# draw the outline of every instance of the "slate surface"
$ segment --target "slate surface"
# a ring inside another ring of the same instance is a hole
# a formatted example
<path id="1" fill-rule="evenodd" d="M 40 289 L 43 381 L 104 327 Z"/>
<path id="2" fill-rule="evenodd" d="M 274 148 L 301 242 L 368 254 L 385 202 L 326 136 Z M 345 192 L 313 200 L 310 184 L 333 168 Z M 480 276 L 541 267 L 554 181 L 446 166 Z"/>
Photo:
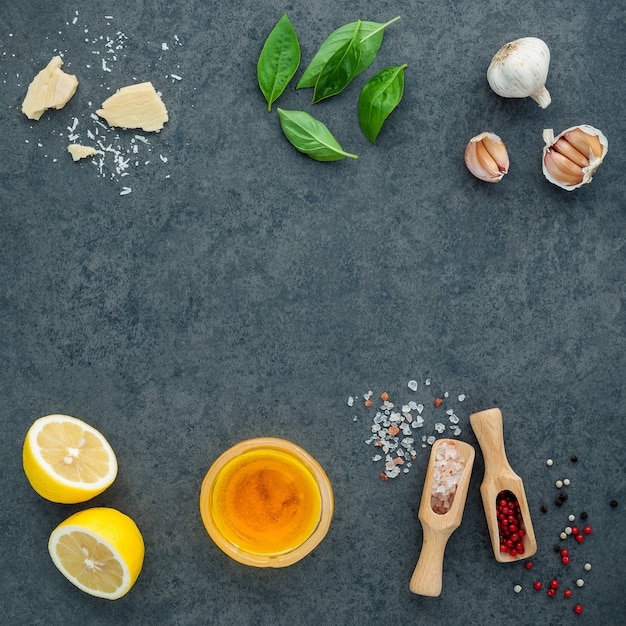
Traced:
<path id="1" fill-rule="evenodd" d="M 2 613 L 9 624 L 490 624 L 620 624 L 626 611 L 623 525 L 624 491 L 625 317 L 624 53 L 625 5 L 613 0 L 506 3 L 499 0 L 423 2 L 415 1 L 220 2 L 143 0 L 115 3 L 4 0 L 0 17 L 0 130 L 4 152 L 0 164 L 0 331 L 1 439 Z M 311 556 L 285 570 L 257 570 L 232 562 L 207 537 L 198 512 L 199 485 L 213 460 L 233 443 L 259 434 L 291 438 L 324 465 L 335 489 L 336 511 L 329 535 Z M 539 544 L 534 571 L 494 562 L 478 492 L 484 467 L 479 449 L 462 525 L 447 545 L 442 596 L 435 600 L 410 595 L 407 584 L 420 552 L 422 532 L 416 516 L 428 455 L 420 441 L 452 406 L 460 418 L 461 438 L 476 445 L 467 416 L 493 405 L 503 409 L 508 458 L 525 482 Z M 337 98 L 311 106 L 309 92 L 289 87 L 276 106 L 309 111 L 360 159 L 321 165 L 294 151 L 282 136 L 275 110 L 269 114 L 256 83 L 256 60 L 266 35 L 286 10 L 303 46 L 301 72 L 330 31 L 357 18 L 383 22 L 398 14 L 372 67 Z M 144 569 L 133 591 L 115 603 L 93 598 L 77 590 L 55 570 L 45 547 L 52 528 L 74 511 L 93 504 L 117 507 L 134 518 L 144 534 L 147 551 Z M 21 445 L 33 420 L 56 411 L 84 418 L 105 433 L 119 457 L 119 477 L 109 490 L 85 506 L 49 504 L 32 492 L 21 469 Z M 418 456 L 409 473 L 384 483 L 367 444 L 373 415 L 361 406 L 361 395 L 368 390 L 426 404 L 424 430 L 417 430 Z M 491 93 L 484 76 L 492 55 L 503 43 L 527 34 L 544 38 L 553 52 L 548 84 L 554 103 L 543 111 L 530 100 L 505 100 Z M 579 122 L 598 126 L 609 137 L 609 154 L 590 185 L 570 194 L 551 185 L 541 176 L 542 129 L 562 130 Z M 117 87 L 148 79 L 162 92 L 171 119 L 160 134 L 139 139 L 99 127 L 90 116 Z M 360 133 L 356 112 L 359 89 L 376 70 L 407 62 L 405 96 L 373 146 Z M 66 109 L 47 113 L 35 124 L 19 112 L 29 80 L 59 51 L 81 83 Z M 512 170 L 498 186 L 474 180 L 461 162 L 467 140 L 485 129 L 499 133 L 508 145 Z M 97 129 L 105 148 L 130 150 L 129 176 L 117 175 L 110 151 L 102 171 L 89 160 L 74 164 L 65 150 L 75 117 L 81 142 Z M 569 515 L 587 510 L 594 532 L 583 545 L 572 547 L 572 565 L 561 566 L 552 548 Z M 531 590 L 532 580 L 555 577 L 566 587 L 581 575 L 587 584 L 574 592 L 586 612 L 577 618 L 570 601 Z M 554 479 L 571 477 L 567 505 L 556 509 Z M 446 390 L 449 396 L 438 414 L 431 401 Z"/>

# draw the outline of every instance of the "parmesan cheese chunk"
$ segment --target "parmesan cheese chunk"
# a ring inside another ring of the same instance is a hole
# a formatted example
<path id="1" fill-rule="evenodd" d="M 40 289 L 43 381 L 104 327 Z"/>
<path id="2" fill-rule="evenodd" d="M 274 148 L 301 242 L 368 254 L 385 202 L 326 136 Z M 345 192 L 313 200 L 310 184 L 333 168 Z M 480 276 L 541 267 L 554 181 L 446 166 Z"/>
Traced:
<path id="1" fill-rule="evenodd" d="M 96 111 L 99 116 L 106 120 L 109 125 L 129 129 L 140 128 L 147 132 L 159 132 L 168 120 L 168 113 L 166 107 L 150 82 L 144 82 L 124 87 L 120 89 L 113 95 L 103 102 L 102 108 Z"/>
<path id="2" fill-rule="evenodd" d="M 39 120 L 45 111 L 50 108 L 61 109 L 72 97 L 76 91 L 78 84 L 76 76 L 65 73 L 60 69 L 63 63 L 61 56 L 55 56 L 44 69 L 40 71 L 30 84 L 25 98 L 22 105 L 22 112 L 30 119 Z"/>
<path id="3" fill-rule="evenodd" d="M 94 156 L 98 151 L 94 148 L 89 146 L 85 146 L 80 144 L 71 144 L 68 146 L 68 150 L 72 157 L 73 161 L 77 161 L 83 158 Z"/>

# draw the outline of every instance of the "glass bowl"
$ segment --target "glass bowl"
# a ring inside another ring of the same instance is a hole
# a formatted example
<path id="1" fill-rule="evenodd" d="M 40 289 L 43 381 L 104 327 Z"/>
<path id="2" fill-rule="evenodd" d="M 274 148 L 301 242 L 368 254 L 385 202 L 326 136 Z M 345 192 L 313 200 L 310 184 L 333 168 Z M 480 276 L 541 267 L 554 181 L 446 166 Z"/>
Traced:
<path id="1" fill-rule="evenodd" d="M 296 563 L 312 551 L 327 534 L 334 509 L 334 502 L 331 484 L 321 465 L 303 449 L 291 442 L 282 439 L 266 437 L 242 441 L 224 452 L 213 464 L 203 480 L 200 497 L 201 516 L 208 533 L 221 550 L 238 562 L 257 567 L 283 567 Z"/>

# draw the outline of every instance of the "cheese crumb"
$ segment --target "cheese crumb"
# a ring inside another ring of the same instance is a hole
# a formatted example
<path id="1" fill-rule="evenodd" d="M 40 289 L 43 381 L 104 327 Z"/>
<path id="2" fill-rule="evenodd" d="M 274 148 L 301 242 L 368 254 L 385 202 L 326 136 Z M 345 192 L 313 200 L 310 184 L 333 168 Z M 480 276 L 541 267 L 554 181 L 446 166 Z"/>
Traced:
<path id="1" fill-rule="evenodd" d="M 102 107 L 96 113 L 107 121 L 110 126 L 125 128 L 140 128 L 147 132 L 159 132 L 169 119 L 167 109 L 150 81 L 124 87 L 120 89 L 113 95 L 103 102 Z"/>
<path id="2" fill-rule="evenodd" d="M 77 161 L 84 158 L 96 155 L 99 152 L 94 148 L 89 146 L 85 146 L 80 144 L 70 144 L 67 148 L 72 157 L 73 161 Z"/>
<path id="3" fill-rule="evenodd" d="M 46 110 L 52 108 L 59 109 L 63 108 L 76 92 L 78 81 L 75 75 L 67 74 L 60 69 L 63 63 L 61 56 L 54 56 L 44 70 L 40 71 L 30 84 L 25 98 L 22 105 L 22 111 L 29 119 L 38 120 Z"/>

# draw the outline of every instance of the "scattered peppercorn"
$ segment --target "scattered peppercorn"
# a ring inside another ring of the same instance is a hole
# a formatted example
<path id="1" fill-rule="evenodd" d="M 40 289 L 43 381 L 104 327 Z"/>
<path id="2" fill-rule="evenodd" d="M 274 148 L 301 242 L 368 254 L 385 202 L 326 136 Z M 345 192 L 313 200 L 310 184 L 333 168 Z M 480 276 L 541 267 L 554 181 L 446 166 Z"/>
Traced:
<path id="1" fill-rule="evenodd" d="M 389 394 L 386 392 L 382 392 L 380 396 L 380 399 L 384 402 L 386 402 L 389 398 Z"/>
<path id="2" fill-rule="evenodd" d="M 548 509 L 548 508 L 545 504 L 541 506 L 541 512 L 546 513 L 547 513 Z"/>
<path id="3" fill-rule="evenodd" d="M 562 559 L 561 560 L 562 564 L 567 565 L 570 563 L 570 559 L 568 556 L 564 556 L 560 558 Z"/>
<path id="4" fill-rule="evenodd" d="M 564 480 L 563 478 L 563 485 L 568 486 L 572 483 L 571 482 L 569 478 L 565 478 Z"/>
<path id="5" fill-rule="evenodd" d="M 563 481 L 559 480 L 558 479 L 555 483 L 556 488 L 560 489 L 561 488 L 563 487 Z"/>
<path id="6" fill-rule="evenodd" d="M 581 519 L 586 520 L 588 517 L 588 513 L 584 511 L 580 514 Z"/>
<path id="7" fill-rule="evenodd" d="M 563 503 L 561 499 L 560 498 L 556 498 L 554 502 L 556 506 L 562 506 Z"/>
<path id="8" fill-rule="evenodd" d="M 553 579 L 550 583 L 549 585 L 551 589 L 557 589 L 559 586 L 559 584 L 557 580 L 555 579 Z"/>
<path id="9" fill-rule="evenodd" d="M 436 398 L 433 403 L 435 407 L 438 407 L 442 405 L 443 403 L 443 399 L 441 398 Z"/>
<path id="10" fill-rule="evenodd" d="M 574 456 L 571 456 L 570 460 L 572 463 L 576 463 L 578 460 L 578 459 L 576 455 L 572 455 Z"/>
<path id="11" fill-rule="evenodd" d="M 550 467 L 551 466 L 553 465 L 553 460 L 551 459 L 547 459 L 546 461 L 546 465 Z"/>
<path id="12" fill-rule="evenodd" d="M 531 561 L 527 561 L 524 566 L 525 568 L 525 569 L 529 570 L 533 568 L 533 563 Z"/>
<path id="13" fill-rule="evenodd" d="M 577 526 L 576 528 L 574 525 L 571 530 L 572 534 L 576 536 L 577 535 L 581 532 L 580 531 Z"/>
<path id="14" fill-rule="evenodd" d="M 610 506 L 614 508 L 618 506 L 618 502 L 615 500 L 611 500 L 610 502 Z"/>
<path id="15" fill-rule="evenodd" d="M 533 586 L 535 590 L 541 590 L 543 586 L 541 581 L 537 581 L 535 582 L 534 582 Z"/>
<path id="16" fill-rule="evenodd" d="M 556 553 L 560 553 L 561 551 L 561 547 L 559 543 L 553 545 L 553 548 Z"/>
<path id="17" fill-rule="evenodd" d="M 592 568 L 591 564 L 587 562 L 587 563 L 584 564 L 584 570 L 586 571 L 590 571 Z"/>
<path id="18" fill-rule="evenodd" d="M 556 589 L 553 588 L 549 588 L 547 592 L 547 595 L 550 597 L 554 597 L 556 594 Z"/>
<path id="19" fill-rule="evenodd" d="M 560 549 L 560 554 L 562 557 L 566 557 L 569 556 L 569 550 L 567 549 L 562 549 L 561 551 Z"/>
<path id="20" fill-rule="evenodd" d="M 581 578 L 580 578 L 576 580 L 576 584 L 579 588 L 584 586 L 584 580 Z"/>
<path id="21" fill-rule="evenodd" d="M 576 541 L 579 543 L 580 543 L 584 542 L 585 538 L 583 534 L 579 534 L 575 536 Z"/>
<path id="22" fill-rule="evenodd" d="M 564 492 L 562 492 L 559 496 L 559 500 L 561 500 L 561 502 L 565 502 L 568 498 L 568 494 Z"/>
<path id="23" fill-rule="evenodd" d="M 583 612 L 583 608 L 580 604 L 576 604 L 574 608 L 574 612 L 577 614 L 581 614 Z"/>
<path id="24" fill-rule="evenodd" d="M 569 589 L 565 589 L 564 592 L 564 597 L 567 598 L 571 598 L 572 596 L 572 591 Z"/>

